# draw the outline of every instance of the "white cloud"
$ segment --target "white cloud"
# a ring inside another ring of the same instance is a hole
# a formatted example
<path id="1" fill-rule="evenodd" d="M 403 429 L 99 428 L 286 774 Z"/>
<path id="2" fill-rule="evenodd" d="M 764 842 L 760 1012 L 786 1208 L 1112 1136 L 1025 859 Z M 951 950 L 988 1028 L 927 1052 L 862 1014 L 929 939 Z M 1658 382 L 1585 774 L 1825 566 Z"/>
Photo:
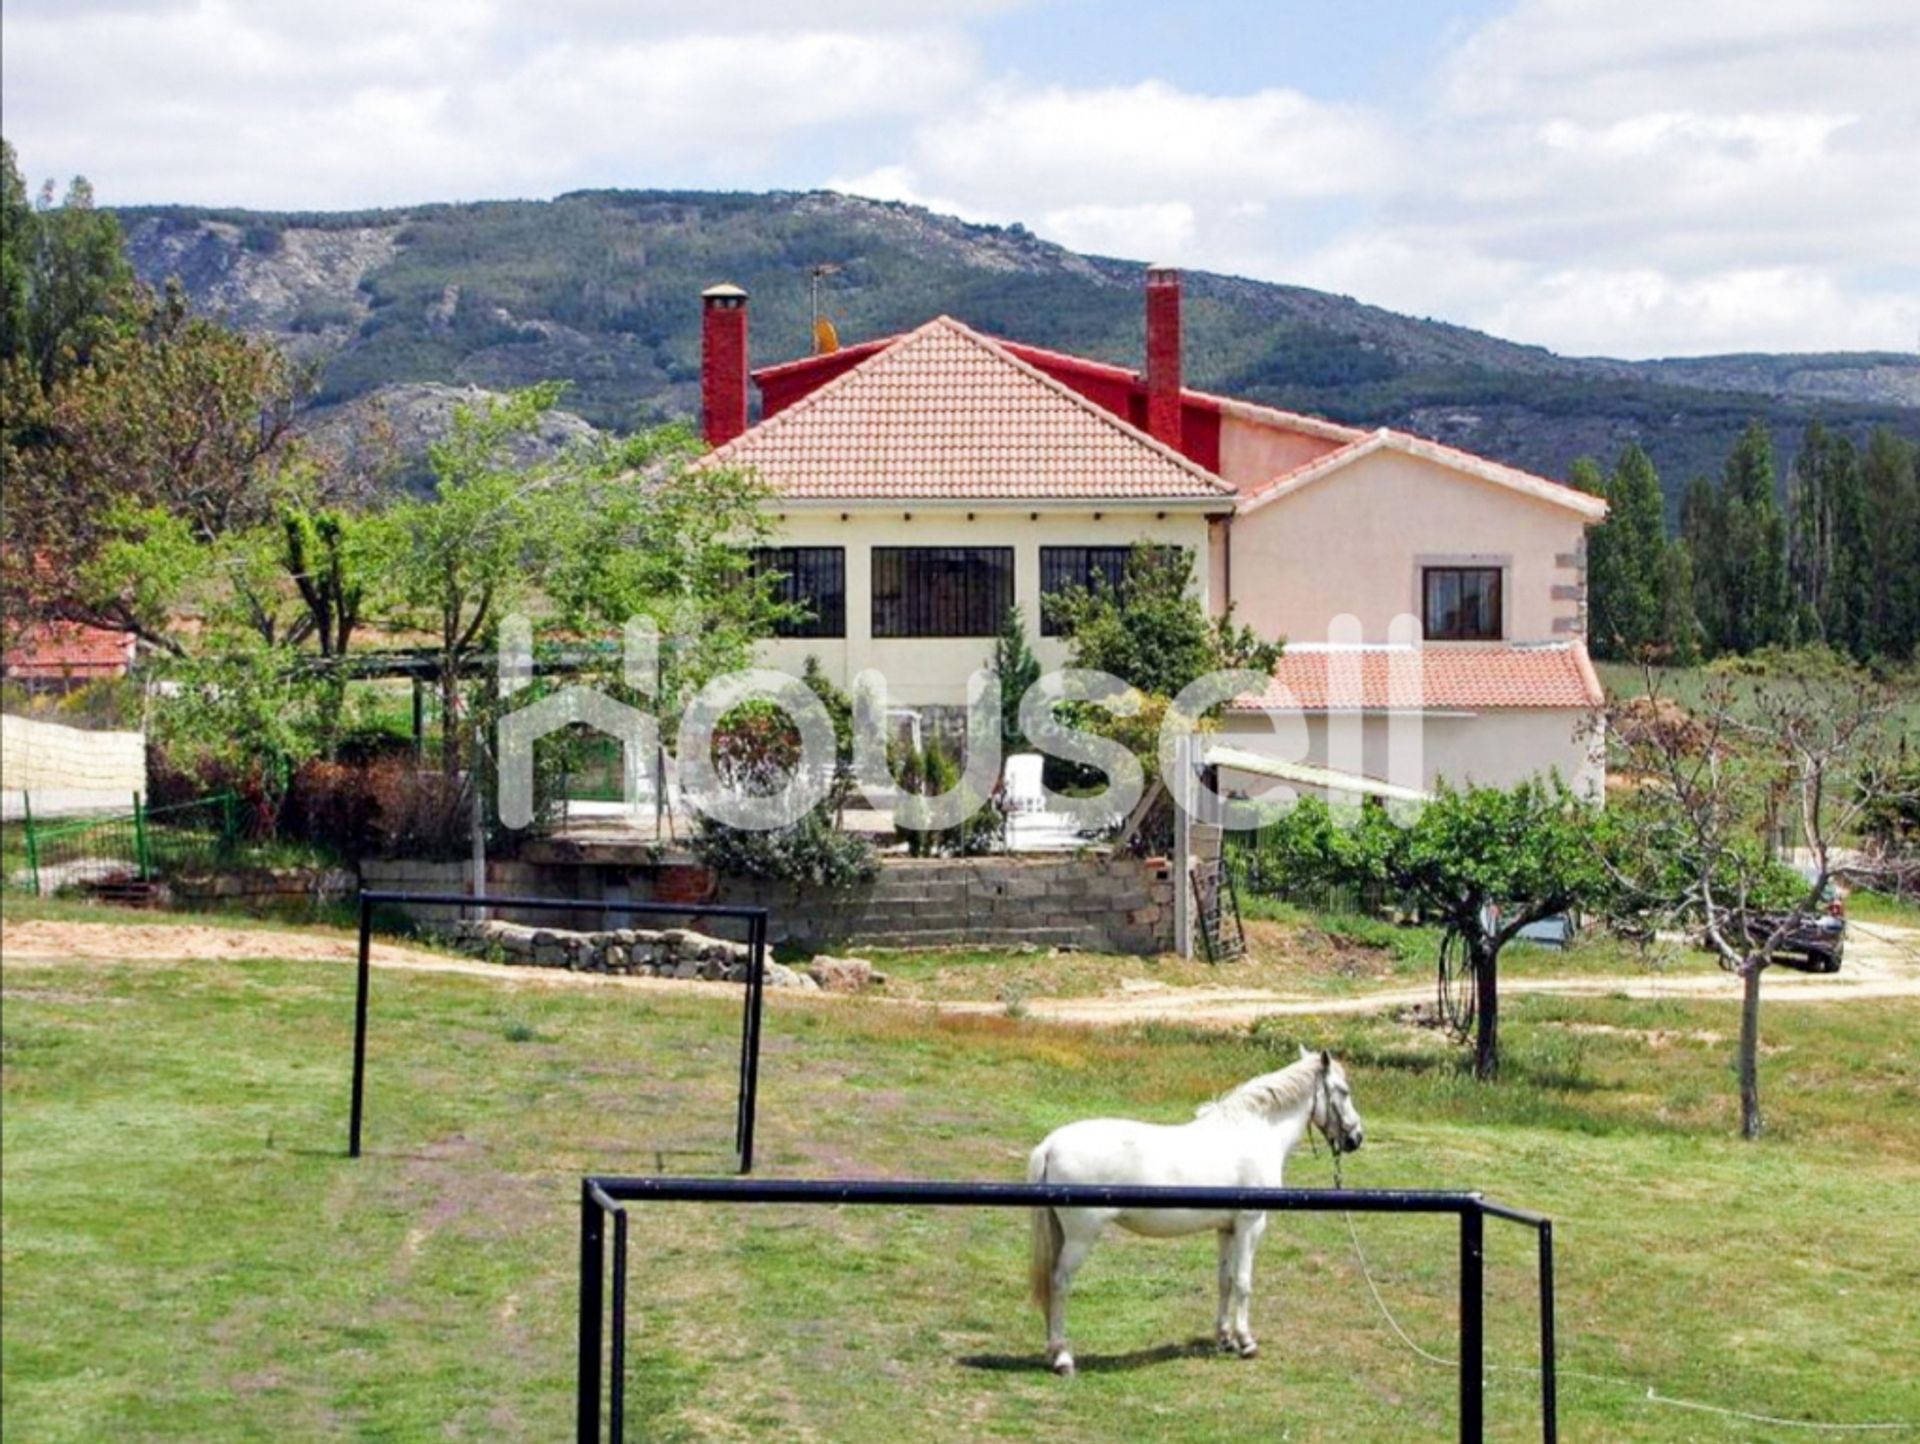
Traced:
<path id="1" fill-rule="evenodd" d="M 1911 348 L 1920 318 L 1920 203 L 1910 178 L 1920 139 L 1920 6 L 1909 0 L 1526 0 L 1448 41 L 1423 89 L 1404 91 L 1389 110 L 1316 94 L 1313 56 L 1279 51 L 1272 83 L 1240 91 L 1147 78 L 1121 84 L 1050 84 L 1042 51 L 1034 75 L 986 74 L 967 25 L 1022 1 L 746 0 L 722 8 L 656 0 L 425 0 L 398 7 L 380 0 L 9 0 L 4 14 L 7 133 L 36 175 L 87 172 L 104 198 L 313 208 L 560 191 L 582 185 L 804 186 L 822 184 L 1002 223 L 1016 220 L 1075 248 L 1316 285 L 1566 350 L 1632 355 L 1741 349 Z"/>
<path id="2" fill-rule="evenodd" d="M 726 31 L 689 28 L 689 7 L 623 7 L 561 0 L 560 10 L 600 11 L 604 24 L 530 26 L 518 8 L 470 4 L 379 5 L 367 0 L 251 7 L 225 0 L 197 0 L 176 7 L 138 9 L 8 8 L 4 57 L 8 135 L 36 173 L 88 172 L 104 199 L 317 208 L 512 194 L 547 195 L 578 185 L 647 184 L 665 174 L 750 173 L 794 138 L 854 122 L 885 125 L 951 102 L 976 79 L 975 47 L 935 11 L 915 11 L 921 24 L 875 23 L 878 5 L 752 6 L 744 18 L 767 27 Z M 832 28 L 836 10 L 862 27 Z M 677 23 L 656 24 L 670 8 Z M 794 24 L 803 9 L 813 28 Z"/>

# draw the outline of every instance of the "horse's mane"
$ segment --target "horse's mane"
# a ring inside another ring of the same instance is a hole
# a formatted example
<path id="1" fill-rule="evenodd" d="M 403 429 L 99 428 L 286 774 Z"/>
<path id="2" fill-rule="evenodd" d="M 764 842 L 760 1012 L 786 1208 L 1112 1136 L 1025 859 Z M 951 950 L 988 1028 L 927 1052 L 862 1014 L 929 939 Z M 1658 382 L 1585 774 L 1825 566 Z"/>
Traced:
<path id="1" fill-rule="evenodd" d="M 1281 1070 L 1251 1079 L 1197 1109 L 1195 1117 L 1230 1117 L 1263 1116 L 1285 1112 L 1308 1101 L 1320 1079 L 1322 1067 L 1321 1055 L 1316 1054 L 1302 1059 Z"/>

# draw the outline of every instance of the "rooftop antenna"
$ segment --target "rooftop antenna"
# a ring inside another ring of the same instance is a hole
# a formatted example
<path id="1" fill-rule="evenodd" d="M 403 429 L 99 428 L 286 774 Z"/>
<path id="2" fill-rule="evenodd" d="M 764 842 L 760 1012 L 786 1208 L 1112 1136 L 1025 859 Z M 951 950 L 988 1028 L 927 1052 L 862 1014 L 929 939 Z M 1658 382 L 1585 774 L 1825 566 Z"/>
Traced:
<path id="1" fill-rule="evenodd" d="M 840 342 L 834 325 L 823 313 L 821 306 L 821 282 L 823 277 L 839 273 L 842 267 L 833 263 L 818 263 L 810 269 L 813 347 L 815 356 L 830 354 L 840 349 Z"/>

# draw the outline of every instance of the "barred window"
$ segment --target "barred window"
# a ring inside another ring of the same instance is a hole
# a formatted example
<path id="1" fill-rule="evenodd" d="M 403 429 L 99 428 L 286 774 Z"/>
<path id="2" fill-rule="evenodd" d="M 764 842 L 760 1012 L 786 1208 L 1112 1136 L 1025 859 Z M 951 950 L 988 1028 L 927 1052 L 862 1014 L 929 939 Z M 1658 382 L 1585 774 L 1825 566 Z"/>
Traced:
<path id="1" fill-rule="evenodd" d="M 1122 591 L 1133 548 L 1128 546 L 1060 546 L 1040 548 L 1041 586 L 1041 635 L 1046 636 L 1062 635 L 1066 629 L 1052 616 L 1048 600 L 1075 589 L 1092 590 L 1103 584 L 1118 596 Z"/>
<path id="2" fill-rule="evenodd" d="M 1014 550 L 1010 547 L 947 547 L 925 548 L 875 547 L 872 552 L 872 636 L 879 638 L 950 637 L 988 637 L 998 634 L 1014 601 Z"/>
<path id="3" fill-rule="evenodd" d="M 767 547 L 754 549 L 751 560 L 756 574 L 773 574 L 772 592 L 777 601 L 804 607 L 810 615 L 775 625 L 776 636 L 798 638 L 841 638 L 845 636 L 845 549 L 841 547 Z"/>
<path id="4" fill-rule="evenodd" d="M 1430 567 L 1423 569 L 1424 635 L 1427 640 L 1500 640 L 1503 633 L 1502 602 L 1502 570 L 1497 567 Z"/>

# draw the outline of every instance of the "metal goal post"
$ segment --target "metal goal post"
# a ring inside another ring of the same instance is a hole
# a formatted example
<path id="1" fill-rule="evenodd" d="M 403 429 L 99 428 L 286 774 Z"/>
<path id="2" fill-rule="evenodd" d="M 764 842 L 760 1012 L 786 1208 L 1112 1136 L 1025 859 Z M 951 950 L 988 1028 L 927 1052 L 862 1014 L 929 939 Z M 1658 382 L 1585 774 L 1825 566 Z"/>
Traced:
<path id="1" fill-rule="evenodd" d="M 893 1182 L 588 1176 L 581 1181 L 577 1436 L 578 1444 L 623 1444 L 628 1204 L 667 1203 L 920 1207 L 1062 1207 L 1165 1208 L 1182 1210 L 1436 1214 L 1457 1218 L 1459 1262 L 1458 1349 L 1459 1439 L 1476 1444 L 1484 1438 L 1484 1226 L 1487 1218 L 1508 1220 L 1536 1230 L 1538 1245 L 1539 1359 L 1542 1435 L 1547 1444 L 1557 1444 L 1552 1222 L 1542 1215 L 1486 1199 L 1478 1193 L 1445 1191 L 1127 1187 L 963 1182 Z M 607 1271 L 610 1232 L 613 1270 Z"/>
<path id="2" fill-rule="evenodd" d="M 379 905 L 410 905 L 522 911 L 589 912 L 636 916 L 732 920 L 745 925 L 749 964 L 743 995 L 735 1126 L 735 1152 L 739 1174 L 752 1172 L 767 945 L 768 915 L 764 908 L 694 903 L 671 903 L 363 890 L 358 899 L 358 948 L 348 1155 L 358 1159 L 362 1150 L 368 1020 L 370 998 L 372 913 Z"/>

